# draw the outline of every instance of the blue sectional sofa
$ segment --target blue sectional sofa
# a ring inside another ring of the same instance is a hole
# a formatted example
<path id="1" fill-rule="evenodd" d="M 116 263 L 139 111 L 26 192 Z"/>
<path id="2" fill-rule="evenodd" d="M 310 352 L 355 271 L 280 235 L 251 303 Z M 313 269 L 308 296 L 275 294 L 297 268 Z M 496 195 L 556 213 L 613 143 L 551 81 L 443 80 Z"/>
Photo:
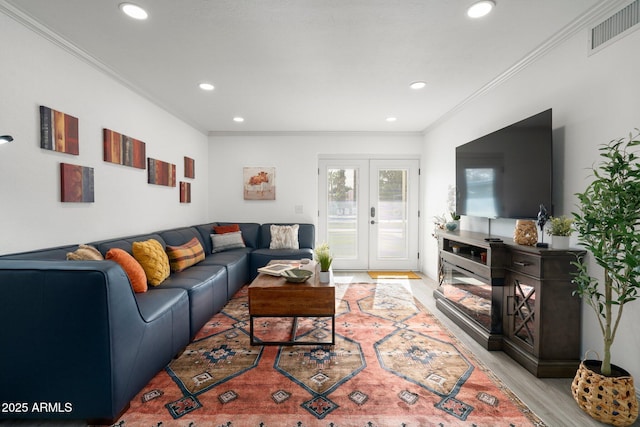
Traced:
<path id="1" fill-rule="evenodd" d="M 315 236 L 314 224 L 299 224 L 298 249 L 269 249 L 271 240 L 271 224 L 238 223 L 245 247 L 213 253 L 210 235 L 214 226 L 231 223 L 210 223 L 88 243 L 104 255 L 113 247 L 132 253 L 133 242 L 155 239 L 163 245 L 179 246 L 196 237 L 207 255 L 204 260 L 180 272 L 173 273 L 159 285 L 143 293 L 135 293 L 124 270 L 114 261 L 66 261 L 66 254 L 78 248 L 74 245 L 0 256 L 0 379 L 0 402 L 12 404 L 11 411 L 0 411 L 0 419 L 16 419 L 23 418 L 88 420 L 93 423 L 110 423 L 126 410 L 132 398 L 189 343 L 206 322 L 242 287 L 257 275 L 257 269 L 273 259 L 291 259 L 312 258 Z"/>

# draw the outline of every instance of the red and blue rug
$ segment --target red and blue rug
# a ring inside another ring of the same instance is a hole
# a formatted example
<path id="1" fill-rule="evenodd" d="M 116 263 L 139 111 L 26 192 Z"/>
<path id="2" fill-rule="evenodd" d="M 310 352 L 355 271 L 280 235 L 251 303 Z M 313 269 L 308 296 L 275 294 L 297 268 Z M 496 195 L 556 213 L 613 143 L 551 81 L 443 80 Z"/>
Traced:
<path id="1" fill-rule="evenodd" d="M 249 327 L 247 288 L 241 289 L 227 305 L 205 325 L 183 354 L 157 375 L 131 403 L 131 407 L 115 425 L 120 426 L 262 427 L 425 426 L 449 427 L 456 426 L 544 426 L 541 420 L 489 371 L 484 368 L 402 284 L 375 284 L 360 283 L 336 285 L 336 345 L 274 346 L 250 346 L 248 333 Z M 255 320 L 255 335 L 263 340 L 288 340 L 291 327 L 290 319 L 260 318 Z M 296 337 L 319 342 L 330 340 L 331 320 L 326 318 L 305 318 L 299 320 Z"/>

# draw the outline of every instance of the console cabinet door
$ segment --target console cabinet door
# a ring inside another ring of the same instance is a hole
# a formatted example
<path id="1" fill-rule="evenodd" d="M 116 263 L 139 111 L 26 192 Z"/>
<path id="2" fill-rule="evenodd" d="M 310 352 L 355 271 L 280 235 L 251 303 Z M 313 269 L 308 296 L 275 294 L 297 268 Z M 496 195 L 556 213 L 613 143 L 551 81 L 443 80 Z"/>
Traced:
<path id="1" fill-rule="evenodd" d="M 528 276 L 513 272 L 507 274 L 506 299 L 506 334 L 514 343 L 527 352 L 537 356 L 540 330 L 540 315 L 539 311 L 540 297 L 540 282 Z"/>

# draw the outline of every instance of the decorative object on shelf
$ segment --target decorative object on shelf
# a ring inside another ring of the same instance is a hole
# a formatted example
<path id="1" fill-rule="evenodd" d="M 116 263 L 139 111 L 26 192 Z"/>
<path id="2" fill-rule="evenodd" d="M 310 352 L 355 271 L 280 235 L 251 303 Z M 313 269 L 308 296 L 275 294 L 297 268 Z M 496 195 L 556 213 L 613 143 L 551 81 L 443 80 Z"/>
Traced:
<path id="1" fill-rule="evenodd" d="M 184 156 L 184 174 L 185 178 L 188 178 L 195 179 L 195 160 L 186 156 Z"/>
<path id="2" fill-rule="evenodd" d="M 549 216 L 545 207 L 543 203 L 539 205 L 539 210 L 537 218 L 537 223 L 539 227 L 542 240 L 541 242 L 536 243 L 536 246 L 546 248 L 548 247 L 548 243 L 544 243 L 544 227 L 549 218 Z"/>
<path id="3" fill-rule="evenodd" d="M 452 185 L 449 185 L 448 190 L 448 199 L 447 201 L 449 214 L 452 219 L 446 223 L 445 226 L 449 231 L 454 231 L 459 228 L 460 215 L 456 212 L 456 187 Z"/>
<path id="4" fill-rule="evenodd" d="M 444 215 L 440 215 L 442 216 L 435 216 L 433 217 L 434 229 L 432 233 L 432 236 L 436 239 L 438 239 L 438 232 L 446 229 L 446 226 L 445 226 L 447 222 Z"/>
<path id="5" fill-rule="evenodd" d="M 0 138 L 0 145 L 11 142 L 15 139 L 10 135 L 1 135 Z"/>
<path id="6" fill-rule="evenodd" d="M 330 280 L 330 270 L 333 258 L 331 254 L 329 245 L 325 241 L 315 249 L 315 257 L 320 266 L 320 282 L 324 283 L 328 283 Z"/>
<path id="7" fill-rule="evenodd" d="M 549 222 L 550 226 L 547 230 L 548 235 L 552 236 L 552 249 L 569 249 L 570 237 L 573 232 L 572 226 L 574 221 L 573 219 L 563 215 L 559 217 L 551 217 Z"/>
<path id="8" fill-rule="evenodd" d="M 535 246 L 537 242 L 538 238 L 535 221 L 531 220 L 516 220 L 516 227 L 514 231 L 514 242 L 518 244 L 530 246 Z"/>
<path id="9" fill-rule="evenodd" d="M 119 164 L 140 169 L 145 169 L 146 165 L 146 144 L 141 141 L 119 133 L 108 129 L 103 129 L 103 160 L 106 162 Z"/>
<path id="10" fill-rule="evenodd" d="M 245 167 L 243 171 L 244 200 L 275 200 L 275 167 L 269 167 L 261 168 L 257 167 Z"/>
<path id="11" fill-rule="evenodd" d="M 60 163 L 61 191 L 61 202 L 80 202 L 89 203 L 94 202 L 94 169 L 90 167 Z"/>
<path id="12" fill-rule="evenodd" d="M 40 147 L 44 149 L 75 155 L 79 154 L 79 122 L 78 118 L 63 113 L 44 106 L 40 106 L 40 122 L 41 138 Z"/>
<path id="13" fill-rule="evenodd" d="M 155 159 L 148 158 L 148 183 L 151 184 L 167 186 L 172 187 L 176 187 L 176 165 Z"/>
<path id="14" fill-rule="evenodd" d="M 191 203 L 191 183 L 181 181 L 180 184 L 180 203 Z"/>
<path id="15" fill-rule="evenodd" d="M 456 211 L 456 187 L 450 184 L 448 188 L 447 207 L 451 219 L 447 221 L 446 214 L 435 216 L 433 217 L 434 229 L 432 236 L 437 239 L 439 230 L 443 230 L 454 231 L 459 228 L 460 215 Z"/>
<path id="16" fill-rule="evenodd" d="M 637 230 L 637 225 L 640 221 L 640 163 L 636 148 L 640 143 L 637 136 L 629 135 L 628 139 L 613 140 L 599 148 L 602 161 L 592 168 L 593 180 L 582 193 L 577 193 L 579 212 L 573 212 L 575 230 L 578 234 L 578 243 L 592 254 L 590 267 L 598 266 L 602 269 L 599 276 L 602 281 L 590 275 L 584 257 L 574 263 L 577 268 L 573 281 L 577 286 L 575 293 L 594 309 L 603 337 L 604 352 L 602 362 L 591 366 L 593 370 L 612 380 L 630 376 L 625 372 L 616 372 L 616 366 L 611 363 L 611 350 L 625 305 L 638 299 L 640 288 L 640 269 L 637 264 L 640 259 L 640 234 Z M 632 425 L 638 416 L 638 404 L 633 385 L 628 396 L 619 394 L 623 391 L 613 384 L 602 384 L 597 393 L 603 396 L 608 394 L 607 403 L 586 408 L 590 403 L 589 391 L 578 387 L 581 373 L 577 371 L 572 390 L 577 404 L 594 418 L 619 426 Z"/>

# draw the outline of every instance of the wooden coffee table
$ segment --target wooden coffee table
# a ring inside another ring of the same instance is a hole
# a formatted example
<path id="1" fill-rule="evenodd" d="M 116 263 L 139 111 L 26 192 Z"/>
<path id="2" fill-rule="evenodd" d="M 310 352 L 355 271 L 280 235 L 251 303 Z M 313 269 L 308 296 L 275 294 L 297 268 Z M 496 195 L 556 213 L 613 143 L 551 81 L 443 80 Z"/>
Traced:
<path id="1" fill-rule="evenodd" d="M 319 283 L 319 267 L 314 260 L 306 265 L 301 265 L 299 261 L 292 261 L 274 260 L 268 265 L 286 263 L 315 272 L 305 283 L 289 283 L 282 277 L 260 273 L 249 286 L 248 291 L 250 322 L 250 339 L 251 345 L 310 345 L 335 344 L 335 287 L 330 283 Z M 254 342 L 254 318 L 260 317 L 293 318 L 291 341 L 282 341 Z M 331 318 L 332 327 L 331 342 L 325 342 L 295 341 L 298 317 L 324 317 Z"/>

